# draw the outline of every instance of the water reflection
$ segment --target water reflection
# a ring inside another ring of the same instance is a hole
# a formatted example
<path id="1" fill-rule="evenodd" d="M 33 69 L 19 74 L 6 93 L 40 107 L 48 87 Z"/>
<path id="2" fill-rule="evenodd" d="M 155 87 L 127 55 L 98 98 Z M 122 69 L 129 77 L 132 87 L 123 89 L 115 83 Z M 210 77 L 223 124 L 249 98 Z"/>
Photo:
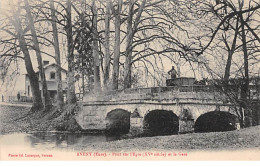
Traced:
<path id="1" fill-rule="evenodd" d="M 75 133 L 63 133 L 43 132 L 37 132 L 33 133 L 29 133 L 31 134 L 24 133 L 8 134 L 0 136 L 0 140 L 3 145 L 16 146 L 28 147 L 31 149 L 42 149 L 71 148 L 75 148 L 78 146 L 82 146 L 82 147 L 96 143 L 106 142 L 110 141 L 119 140 L 121 136 L 111 136 L 103 134 L 97 134 Z"/>

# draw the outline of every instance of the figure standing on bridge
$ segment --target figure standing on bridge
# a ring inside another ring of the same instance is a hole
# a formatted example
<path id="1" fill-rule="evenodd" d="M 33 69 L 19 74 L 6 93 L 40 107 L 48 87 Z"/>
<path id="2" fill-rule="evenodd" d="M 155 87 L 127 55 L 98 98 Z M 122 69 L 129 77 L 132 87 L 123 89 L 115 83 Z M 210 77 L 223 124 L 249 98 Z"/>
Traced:
<path id="1" fill-rule="evenodd" d="M 177 75 L 177 71 L 176 71 L 174 66 L 171 67 L 173 68 L 169 71 L 168 72 L 169 75 L 171 75 L 171 79 L 175 79 Z"/>

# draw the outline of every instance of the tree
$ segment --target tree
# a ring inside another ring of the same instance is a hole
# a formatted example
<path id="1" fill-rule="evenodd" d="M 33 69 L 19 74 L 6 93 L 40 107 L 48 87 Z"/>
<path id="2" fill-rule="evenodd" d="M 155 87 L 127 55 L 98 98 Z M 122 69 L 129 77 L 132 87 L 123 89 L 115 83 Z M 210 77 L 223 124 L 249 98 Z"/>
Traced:
<path id="1" fill-rule="evenodd" d="M 203 11 L 204 17 L 212 18 L 211 23 L 209 29 L 211 35 L 207 35 L 204 39 L 208 39 L 208 42 L 199 54 L 203 54 L 209 56 L 205 53 L 216 43 L 220 48 L 224 42 L 225 52 L 221 52 L 222 54 L 227 52 L 227 63 L 226 63 L 223 81 L 220 85 L 224 86 L 224 94 L 230 94 L 234 93 L 234 90 L 230 89 L 230 72 L 231 66 L 235 66 L 238 68 L 235 77 L 240 81 L 238 85 L 240 93 L 240 95 L 233 98 L 233 104 L 239 106 L 239 111 L 241 116 L 241 125 L 244 126 L 244 120 L 243 115 L 251 117 L 250 101 L 249 96 L 249 88 L 250 72 L 249 61 L 251 61 L 251 64 L 257 64 L 257 62 L 253 63 L 253 61 L 257 61 L 256 57 L 259 50 L 259 44 L 260 40 L 256 32 L 259 32 L 258 25 L 255 29 L 250 27 L 258 23 L 254 18 L 254 17 L 258 16 L 260 4 L 254 1 L 247 2 L 243 0 L 238 0 L 237 2 L 233 2 L 228 0 L 221 0 L 214 3 L 210 2 L 206 2 L 196 11 Z M 226 34 L 230 34 L 231 31 L 234 34 L 233 39 L 231 42 L 226 38 Z M 219 42 L 217 38 L 219 34 L 223 37 Z M 217 76 L 221 78 L 222 72 Z M 231 47 L 227 44 L 232 43 Z M 217 60 L 218 56 L 214 55 Z M 245 110 L 245 114 L 243 114 L 243 110 Z M 213 72 L 215 70 L 209 69 Z M 205 23 L 209 25 L 209 22 Z M 211 26 L 216 24 L 216 26 Z M 255 43 L 258 42 L 258 45 Z"/>
<path id="2" fill-rule="evenodd" d="M 55 60 L 57 65 L 56 68 L 57 79 L 56 80 L 58 84 L 57 85 L 57 102 L 59 107 L 62 108 L 63 102 L 63 90 L 62 86 L 61 69 L 60 54 L 59 39 L 58 34 L 57 23 L 56 25 L 57 19 L 55 14 L 54 1 L 52 0 L 50 0 L 51 18 L 52 29 L 53 37 L 55 52 Z"/>
<path id="3" fill-rule="evenodd" d="M 47 107 L 51 105 L 51 102 L 50 97 L 48 91 L 45 75 L 45 71 L 42 64 L 42 58 L 41 53 L 37 36 L 35 28 L 33 19 L 30 8 L 28 1 L 29 0 L 24 0 L 25 7 L 27 18 L 29 22 L 28 26 L 29 24 L 30 30 L 32 35 L 33 47 L 36 53 L 38 64 L 39 71 L 41 79 L 42 89 L 42 94 L 44 101 L 44 106 Z"/>
<path id="4" fill-rule="evenodd" d="M 74 60 L 74 53 L 73 55 L 74 47 L 73 34 L 72 27 L 72 23 L 71 8 L 72 4 L 71 0 L 66 0 L 66 28 L 67 46 L 67 53 L 68 69 L 67 76 L 68 80 L 67 85 L 68 83 L 67 96 L 67 100 L 69 104 L 73 104 L 76 103 L 77 100 L 75 92 L 75 72 L 74 65 L 75 67 Z"/>
<path id="5" fill-rule="evenodd" d="M 82 11 L 78 11 L 79 19 L 77 23 L 75 25 L 75 48 L 78 53 L 75 58 L 76 59 L 75 63 L 76 75 L 76 80 L 80 81 L 81 78 L 81 84 L 80 89 L 83 94 L 92 90 L 94 90 L 94 63 L 92 46 L 93 40 L 93 36 L 92 31 L 93 29 L 91 24 L 93 17 L 93 15 L 87 13 L 87 9 L 86 11 L 87 6 L 86 2 L 82 2 L 81 6 L 82 6 L 83 10 Z"/>
<path id="6" fill-rule="evenodd" d="M 105 23 L 105 36 L 104 45 L 105 49 L 104 66 L 104 75 L 103 84 L 105 87 L 105 89 L 108 89 L 108 85 L 110 72 L 110 57 L 111 59 L 110 52 L 110 27 L 111 11 L 111 4 L 112 4 L 111 0 L 107 0 L 106 6 Z"/>
<path id="7" fill-rule="evenodd" d="M 124 88 L 130 88 L 131 86 L 131 74 L 132 58 L 133 40 L 134 36 L 137 31 L 137 28 L 140 22 L 140 19 L 146 3 L 146 0 L 143 0 L 138 10 L 137 15 L 134 21 L 134 23 L 132 23 L 134 12 L 134 8 L 135 0 L 131 0 L 129 6 L 129 14 L 127 20 L 127 35 L 126 54 L 126 58 L 124 66 L 125 69 L 124 74 Z"/>
<path id="8" fill-rule="evenodd" d="M 19 46 L 21 49 L 24 55 L 24 60 L 30 83 L 32 91 L 33 97 L 33 107 L 32 105 L 33 110 L 39 110 L 43 108 L 43 105 L 41 97 L 41 93 L 39 89 L 38 77 L 37 76 L 32 66 L 32 64 L 29 51 L 27 47 L 27 44 L 25 38 L 24 30 L 22 29 L 21 22 L 19 16 L 20 14 L 19 9 L 16 13 L 15 11 L 13 18 L 15 19 L 12 22 L 14 26 L 17 33 L 17 37 L 19 42 Z"/>
<path id="9" fill-rule="evenodd" d="M 93 53 L 94 69 L 94 90 L 98 92 L 101 90 L 100 75 L 100 61 L 98 49 L 98 39 L 97 22 L 97 11 L 96 7 L 95 0 L 92 0 L 92 4 L 93 18 L 93 24 L 92 28 L 93 28 L 92 32 L 93 36 L 93 45 L 92 47 L 93 51 L 92 55 Z"/>
<path id="10" fill-rule="evenodd" d="M 115 36 L 114 43 L 115 41 L 114 48 L 114 57 L 113 64 L 112 81 L 112 89 L 114 90 L 118 89 L 118 85 L 119 71 L 119 67 L 120 49 L 120 30 L 121 22 L 120 17 L 122 6 L 122 0 L 117 0 L 117 2 L 116 9 L 112 9 L 115 16 Z"/>
<path id="11" fill-rule="evenodd" d="M 239 19 L 237 16 L 237 20 L 235 28 L 235 32 L 231 47 L 229 46 L 228 42 L 224 36 L 223 39 L 223 40 L 226 46 L 228 53 L 228 57 L 225 69 L 224 80 L 227 85 L 228 83 L 228 82 L 230 75 L 230 70 L 232 61 L 232 57 L 236 49 L 237 44 L 236 46 L 237 37 L 239 30 Z"/>

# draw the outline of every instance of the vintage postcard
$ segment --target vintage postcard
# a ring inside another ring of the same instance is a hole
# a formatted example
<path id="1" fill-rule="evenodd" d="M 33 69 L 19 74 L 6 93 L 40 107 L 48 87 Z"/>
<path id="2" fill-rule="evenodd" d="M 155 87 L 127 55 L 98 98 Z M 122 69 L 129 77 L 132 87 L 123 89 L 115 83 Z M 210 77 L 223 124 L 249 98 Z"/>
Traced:
<path id="1" fill-rule="evenodd" d="M 0 0 L 0 161 L 105 161 L 109 160 L 122 161 L 260 161 L 260 156 L 260 12 L 260 1 L 249 0 L 84 0 Z"/>

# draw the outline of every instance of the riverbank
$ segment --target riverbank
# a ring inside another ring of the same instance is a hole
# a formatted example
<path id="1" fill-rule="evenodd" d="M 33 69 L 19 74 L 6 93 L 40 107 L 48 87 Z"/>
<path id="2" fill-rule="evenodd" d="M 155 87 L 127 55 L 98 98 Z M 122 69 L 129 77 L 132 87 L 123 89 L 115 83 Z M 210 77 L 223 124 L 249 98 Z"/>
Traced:
<path id="1" fill-rule="evenodd" d="M 19 132 L 29 132 L 27 131 L 31 130 L 30 125 L 30 123 L 25 117 L 28 113 L 30 111 L 31 105 L 25 105 L 6 103 L 1 103 L 0 106 L 0 134 L 12 133 Z"/>
<path id="2" fill-rule="evenodd" d="M 158 151 L 163 150 L 191 150 L 189 151 L 198 150 L 237 150 L 260 149 L 260 126 L 256 126 L 248 128 L 239 130 L 224 132 L 198 133 L 185 134 L 165 136 L 147 137 L 138 138 L 122 140 L 107 142 L 95 143 L 88 145 L 77 145 L 73 150 L 86 151 L 92 150 L 101 151 L 137 151 L 154 150 Z M 23 117 L 27 114 L 31 107 L 23 106 L 16 106 L 0 105 L 0 133 L 5 134 L 19 132 L 26 132 L 46 130 L 52 130 L 51 123 L 53 126 L 53 120 L 49 120 L 49 125 L 47 120 L 42 122 L 36 126 L 31 126 L 34 125 L 29 119 Z M 56 122 L 59 124 L 59 121 Z"/>
<path id="3" fill-rule="evenodd" d="M 62 112 L 57 109 L 58 108 L 53 107 L 47 112 L 44 111 L 30 112 L 31 108 L 31 105 L 22 103 L 22 104 L 17 103 L 11 104 L 13 103 L 0 103 L 0 134 L 4 134 L 20 132 L 26 132 L 24 133 L 39 131 L 79 131 L 80 129 L 79 125 L 76 122 L 71 113 L 68 113 L 69 108 L 68 106 L 64 107 L 67 110 Z M 71 106 L 72 112 L 75 106 Z"/>
<path id="4" fill-rule="evenodd" d="M 24 106 L 31 107 L 32 105 L 32 103 L 28 102 L 0 102 L 0 106 L 1 105 L 7 106 L 5 105 L 12 106 Z"/>
<path id="5" fill-rule="evenodd" d="M 78 146 L 78 149 L 83 150 L 100 150 L 106 151 L 104 150 L 111 151 L 135 151 L 154 150 L 159 151 L 163 150 L 167 151 L 172 150 L 200 150 L 209 151 L 216 150 L 220 151 L 235 150 L 241 150 L 256 149 L 260 151 L 260 126 L 254 126 L 256 127 L 251 127 L 244 129 L 232 131 L 222 132 L 198 133 L 183 134 L 177 135 L 166 136 L 146 137 L 131 139 L 116 141 L 111 141 L 113 142 L 95 144 L 95 143 L 90 146 L 82 148 L 83 147 Z"/>

